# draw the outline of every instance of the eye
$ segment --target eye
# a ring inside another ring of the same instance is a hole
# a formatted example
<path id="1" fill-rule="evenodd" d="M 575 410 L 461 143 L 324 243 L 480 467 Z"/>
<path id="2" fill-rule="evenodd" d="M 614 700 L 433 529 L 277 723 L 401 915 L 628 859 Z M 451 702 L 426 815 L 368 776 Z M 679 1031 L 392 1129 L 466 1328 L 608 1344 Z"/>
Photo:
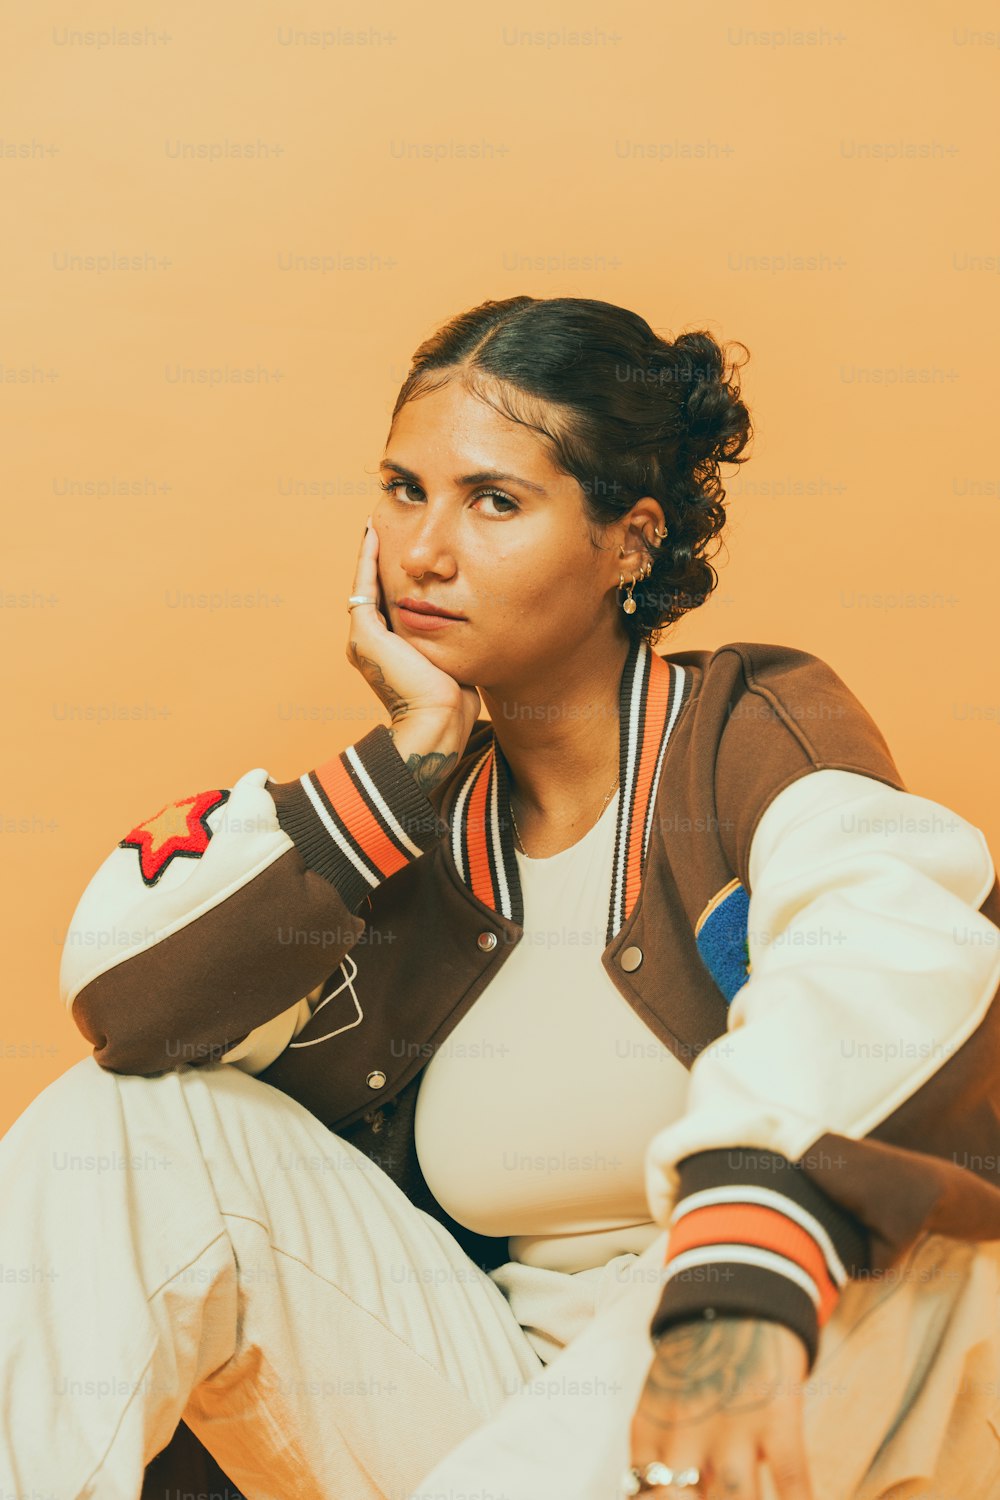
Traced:
<path id="1" fill-rule="evenodd" d="M 490 498 L 509 508 L 498 512 L 494 518 L 504 517 L 515 514 L 520 508 L 519 504 L 504 492 L 494 489 L 486 489 L 477 493 L 473 498 L 477 501 L 484 498 Z M 380 487 L 384 492 L 395 494 L 400 490 L 415 490 L 418 494 L 423 495 L 421 487 L 415 483 L 401 479 L 387 482 L 380 482 Z M 402 503 L 409 503 L 403 499 Z"/>
<path id="2" fill-rule="evenodd" d="M 407 489 L 419 489 L 419 487 L 405 480 L 401 479 L 389 482 L 380 482 L 380 487 L 385 493 L 395 494 L 400 488 Z"/>

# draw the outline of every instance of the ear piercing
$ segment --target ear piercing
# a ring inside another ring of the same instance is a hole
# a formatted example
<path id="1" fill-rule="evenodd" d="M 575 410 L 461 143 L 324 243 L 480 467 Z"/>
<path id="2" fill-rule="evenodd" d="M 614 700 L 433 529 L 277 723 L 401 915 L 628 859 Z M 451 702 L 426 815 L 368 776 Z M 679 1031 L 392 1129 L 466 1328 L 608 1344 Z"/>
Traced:
<path id="1" fill-rule="evenodd" d="M 632 615 L 638 607 L 633 597 L 633 589 L 636 583 L 647 577 L 652 570 L 652 559 L 647 559 L 646 563 L 637 576 L 633 571 L 628 587 L 626 597 L 622 604 L 623 612 Z M 653 531 L 659 542 L 666 538 L 668 532 L 665 526 L 662 531 L 654 524 Z M 619 579 L 619 588 L 625 588 L 624 575 L 620 572 Z M 620 556 L 624 557 L 624 547 L 620 543 L 619 552 Z"/>

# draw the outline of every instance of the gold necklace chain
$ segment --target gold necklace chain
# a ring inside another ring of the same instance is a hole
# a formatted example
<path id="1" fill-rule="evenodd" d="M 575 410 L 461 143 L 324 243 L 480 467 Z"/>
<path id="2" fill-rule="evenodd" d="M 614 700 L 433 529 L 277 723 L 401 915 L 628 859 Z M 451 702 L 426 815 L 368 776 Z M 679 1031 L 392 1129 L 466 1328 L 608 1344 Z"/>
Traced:
<path id="1" fill-rule="evenodd" d="M 602 815 L 620 781 L 620 771 L 604 800 L 598 817 L 590 827 L 593 828 Z M 517 838 L 518 846 L 523 854 L 528 857 L 523 845 L 515 817 L 512 801 L 508 795 L 508 801 L 515 834 Z"/>

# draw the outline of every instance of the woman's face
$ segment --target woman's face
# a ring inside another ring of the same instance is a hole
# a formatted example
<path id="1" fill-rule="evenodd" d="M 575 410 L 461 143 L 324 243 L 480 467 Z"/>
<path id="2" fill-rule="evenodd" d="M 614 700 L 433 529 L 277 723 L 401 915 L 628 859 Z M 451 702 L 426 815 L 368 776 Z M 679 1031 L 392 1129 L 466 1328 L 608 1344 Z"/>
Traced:
<path id="1" fill-rule="evenodd" d="M 379 577 L 390 627 L 459 681 L 485 686 L 531 676 L 556 664 L 584 627 L 590 637 L 603 610 L 609 630 L 625 636 L 614 616 L 620 564 L 617 532 L 609 534 L 600 550 L 591 545 L 578 481 L 555 467 L 538 435 L 469 393 L 458 379 L 447 384 L 406 404 L 396 416 L 381 466 L 381 482 L 395 487 L 380 497 L 372 514 L 379 541 Z M 462 616 L 433 630 L 420 629 L 400 611 L 401 598 L 427 602 Z M 505 476 L 472 482 L 467 477 L 487 471 Z"/>

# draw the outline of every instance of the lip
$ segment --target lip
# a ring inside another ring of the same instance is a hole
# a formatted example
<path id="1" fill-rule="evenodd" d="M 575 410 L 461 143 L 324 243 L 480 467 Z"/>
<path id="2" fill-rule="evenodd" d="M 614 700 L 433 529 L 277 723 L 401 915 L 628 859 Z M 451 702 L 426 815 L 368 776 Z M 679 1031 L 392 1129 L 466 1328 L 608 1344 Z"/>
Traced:
<path id="1" fill-rule="evenodd" d="M 426 601 L 418 600 L 408 596 L 404 596 L 396 600 L 397 608 L 408 614 L 416 614 L 431 618 L 453 620 L 460 620 L 464 617 L 437 607 Z"/>
<path id="2" fill-rule="evenodd" d="M 436 612 L 419 612 L 397 604 L 397 611 L 400 625 L 408 629 L 427 633 L 441 630 L 449 625 L 463 622 L 458 618 Z"/>

